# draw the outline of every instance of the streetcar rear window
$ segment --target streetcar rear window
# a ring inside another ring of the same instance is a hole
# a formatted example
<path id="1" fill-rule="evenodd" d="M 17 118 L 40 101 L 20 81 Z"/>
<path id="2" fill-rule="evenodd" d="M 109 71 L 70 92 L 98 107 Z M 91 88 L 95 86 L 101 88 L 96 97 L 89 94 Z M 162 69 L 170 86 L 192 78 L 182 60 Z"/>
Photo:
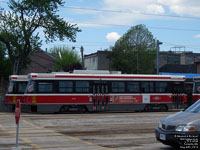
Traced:
<path id="1" fill-rule="evenodd" d="M 58 83 L 59 87 L 59 92 L 62 93 L 66 93 L 73 92 L 73 81 L 59 81 L 59 85 Z"/>

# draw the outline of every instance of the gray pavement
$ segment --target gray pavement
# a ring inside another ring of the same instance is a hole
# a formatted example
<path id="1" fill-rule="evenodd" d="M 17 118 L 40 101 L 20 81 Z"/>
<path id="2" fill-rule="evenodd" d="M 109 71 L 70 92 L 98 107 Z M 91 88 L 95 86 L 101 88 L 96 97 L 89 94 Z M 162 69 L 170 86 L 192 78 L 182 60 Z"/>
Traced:
<path id="1" fill-rule="evenodd" d="M 41 114 L 21 113 L 20 126 L 19 150 L 67 150 L 108 150 L 112 149 L 123 150 L 172 150 L 172 148 L 164 145 L 156 141 L 154 133 L 154 129 L 157 125 L 157 123 L 161 118 L 175 112 L 150 112 L 146 113 L 106 113 L 72 114 Z M 0 113 L 0 150 L 11 150 L 15 149 L 16 137 L 16 126 L 15 122 L 14 113 Z"/>

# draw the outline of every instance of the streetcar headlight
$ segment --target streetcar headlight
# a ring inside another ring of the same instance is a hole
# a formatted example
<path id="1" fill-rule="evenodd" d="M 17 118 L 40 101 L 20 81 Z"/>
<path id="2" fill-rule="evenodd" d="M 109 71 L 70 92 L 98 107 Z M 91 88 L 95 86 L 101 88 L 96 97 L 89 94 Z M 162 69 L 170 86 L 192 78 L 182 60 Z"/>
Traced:
<path id="1" fill-rule="evenodd" d="M 182 132 L 189 132 L 196 131 L 196 127 L 195 126 L 187 125 L 181 125 L 176 127 L 175 131 Z"/>

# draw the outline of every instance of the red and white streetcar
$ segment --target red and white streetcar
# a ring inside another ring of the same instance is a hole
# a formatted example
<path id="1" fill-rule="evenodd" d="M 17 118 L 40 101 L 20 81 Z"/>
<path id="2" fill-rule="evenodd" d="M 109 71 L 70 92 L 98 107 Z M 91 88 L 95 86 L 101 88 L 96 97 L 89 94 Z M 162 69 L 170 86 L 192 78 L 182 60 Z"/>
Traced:
<path id="1" fill-rule="evenodd" d="M 26 91 L 24 95 L 25 99 L 24 103 L 32 107 L 35 112 L 59 112 L 72 111 L 74 110 L 82 112 L 87 111 L 132 111 L 149 110 L 156 109 L 165 110 L 175 108 L 184 108 L 187 101 L 187 96 L 184 92 L 184 86 L 185 76 L 159 75 L 150 75 L 118 74 L 113 74 L 108 71 L 98 72 L 85 71 L 77 73 L 57 73 L 41 74 L 33 73 L 29 74 L 29 80 Z"/>
<path id="2" fill-rule="evenodd" d="M 8 89 L 5 97 L 5 102 L 8 106 L 9 107 L 10 107 L 14 112 L 15 106 L 17 99 L 19 99 L 21 103 L 24 103 L 24 94 L 28 81 L 28 76 L 26 75 L 11 75 L 9 78 L 10 82 L 9 83 Z"/>
<path id="3" fill-rule="evenodd" d="M 193 87 L 193 93 L 192 95 L 193 99 L 193 103 L 200 99 L 200 77 L 196 77 L 194 78 Z"/>

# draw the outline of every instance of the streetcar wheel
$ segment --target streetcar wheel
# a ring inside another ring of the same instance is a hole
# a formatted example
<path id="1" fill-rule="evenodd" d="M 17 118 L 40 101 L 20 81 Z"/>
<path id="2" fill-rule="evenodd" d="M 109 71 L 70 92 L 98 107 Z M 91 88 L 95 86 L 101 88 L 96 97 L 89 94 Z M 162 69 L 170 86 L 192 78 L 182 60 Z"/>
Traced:
<path id="1" fill-rule="evenodd" d="M 80 113 L 84 113 L 88 111 L 87 110 L 85 106 L 80 106 L 79 105 L 78 110 Z"/>
<path id="2" fill-rule="evenodd" d="M 151 111 L 152 110 L 152 106 L 150 105 L 146 105 L 144 109 L 144 111 Z"/>
<path id="3" fill-rule="evenodd" d="M 69 107 L 67 106 L 62 106 L 60 110 L 61 113 L 68 112 L 69 111 Z"/>
<path id="4" fill-rule="evenodd" d="M 160 110 L 163 111 L 167 111 L 168 109 L 169 108 L 165 105 L 160 105 Z"/>

